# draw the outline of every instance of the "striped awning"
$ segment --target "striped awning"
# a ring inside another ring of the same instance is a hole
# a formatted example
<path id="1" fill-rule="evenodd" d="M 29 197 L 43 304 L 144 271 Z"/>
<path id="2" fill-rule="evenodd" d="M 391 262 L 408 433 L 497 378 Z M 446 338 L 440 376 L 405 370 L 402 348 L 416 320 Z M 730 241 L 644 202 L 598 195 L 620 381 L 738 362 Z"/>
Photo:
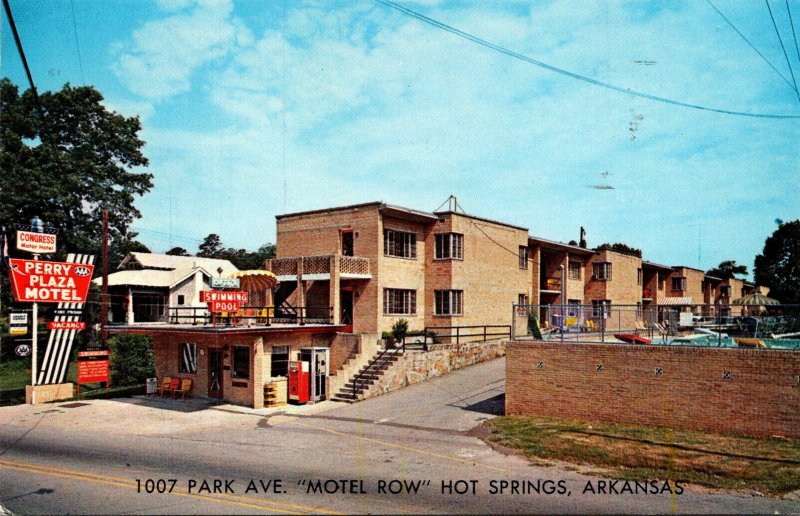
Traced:
<path id="1" fill-rule="evenodd" d="M 658 305 L 667 306 L 677 306 L 692 305 L 692 296 L 683 296 L 681 297 L 667 297 L 663 298 L 658 301 Z"/>
<path id="2" fill-rule="evenodd" d="M 760 293 L 754 293 L 732 301 L 732 304 L 738 305 L 753 306 L 759 306 L 776 305 L 781 303 L 778 300 L 768 297 Z"/>

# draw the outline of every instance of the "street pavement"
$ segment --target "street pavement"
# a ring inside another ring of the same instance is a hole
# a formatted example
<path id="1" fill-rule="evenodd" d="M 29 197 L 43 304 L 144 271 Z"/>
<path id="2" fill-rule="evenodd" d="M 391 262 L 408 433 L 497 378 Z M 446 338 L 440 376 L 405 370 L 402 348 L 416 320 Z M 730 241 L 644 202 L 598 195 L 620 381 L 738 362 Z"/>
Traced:
<path id="1" fill-rule="evenodd" d="M 587 484 L 597 490 L 604 479 L 577 473 L 573 467 L 532 467 L 523 457 L 497 452 L 469 432 L 480 423 L 501 413 L 504 384 L 504 359 L 471 367 L 351 406 L 332 402 L 256 410 L 230 405 L 215 405 L 205 400 L 173 400 L 145 397 L 0 408 L 0 504 L 11 513 L 27 514 L 324 513 L 489 513 L 800 513 L 800 501 L 715 492 L 687 486 L 682 494 L 584 494 Z M 520 481 L 518 493 L 511 493 L 511 481 Z"/>

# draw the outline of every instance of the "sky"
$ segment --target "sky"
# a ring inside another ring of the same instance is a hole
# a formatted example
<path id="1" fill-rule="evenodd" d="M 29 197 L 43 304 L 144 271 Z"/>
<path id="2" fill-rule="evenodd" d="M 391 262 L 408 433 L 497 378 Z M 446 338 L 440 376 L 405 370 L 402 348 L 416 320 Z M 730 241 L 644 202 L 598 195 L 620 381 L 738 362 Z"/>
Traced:
<path id="1" fill-rule="evenodd" d="M 430 212 L 454 195 L 465 212 L 529 228 L 532 235 L 565 242 L 579 239 L 580 226 L 585 227 L 590 248 L 605 242 L 622 242 L 642 250 L 647 261 L 708 269 L 730 258 L 749 267 L 778 223 L 800 218 L 800 99 L 792 75 L 800 83 L 800 54 L 791 26 L 800 34 L 800 1 L 769 0 L 778 35 L 765 2 L 738 0 L 647 2 L 399 1 L 398 5 L 487 43 L 482 45 L 377 0 L 326 1 L 182 0 L 8 0 L 38 90 L 58 90 L 66 83 L 94 86 L 103 94 L 107 108 L 141 119 L 154 188 L 135 202 L 143 215 L 133 226 L 142 242 L 157 253 L 178 245 L 194 253 L 204 236 L 217 232 L 225 246 L 253 250 L 275 239 L 275 215 L 378 200 Z M 4 12 L 0 72 L 24 89 L 28 84 Z M 725 114 L 632 95 L 630 90 L 691 105 L 750 114 L 791 115 L 784 119 Z M 614 86 L 621 91 L 563 74 L 544 65 Z"/>

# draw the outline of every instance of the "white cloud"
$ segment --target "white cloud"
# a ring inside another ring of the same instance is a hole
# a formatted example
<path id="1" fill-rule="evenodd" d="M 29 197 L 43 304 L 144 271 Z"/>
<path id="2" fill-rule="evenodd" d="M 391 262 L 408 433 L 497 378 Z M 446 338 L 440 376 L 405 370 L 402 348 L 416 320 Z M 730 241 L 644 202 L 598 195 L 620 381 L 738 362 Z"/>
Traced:
<path id="1" fill-rule="evenodd" d="M 193 73 L 201 66 L 226 55 L 239 45 L 249 43 L 252 37 L 246 27 L 239 21 L 231 17 L 232 6 L 229 0 L 199 0 L 191 12 L 173 14 L 165 18 L 147 23 L 133 33 L 132 40 L 124 44 L 118 44 L 113 51 L 115 55 L 114 73 L 132 92 L 156 101 L 190 91 Z"/>

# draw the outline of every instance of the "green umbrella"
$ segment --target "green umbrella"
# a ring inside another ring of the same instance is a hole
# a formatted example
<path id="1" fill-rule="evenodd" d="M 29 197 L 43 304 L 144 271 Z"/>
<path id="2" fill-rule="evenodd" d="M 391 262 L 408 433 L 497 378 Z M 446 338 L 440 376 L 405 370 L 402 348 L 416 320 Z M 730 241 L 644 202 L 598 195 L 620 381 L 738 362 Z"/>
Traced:
<path id="1" fill-rule="evenodd" d="M 751 306 L 759 306 L 776 305 L 780 304 L 780 301 L 766 296 L 760 293 L 753 293 L 732 301 L 732 304 L 738 305 Z"/>

